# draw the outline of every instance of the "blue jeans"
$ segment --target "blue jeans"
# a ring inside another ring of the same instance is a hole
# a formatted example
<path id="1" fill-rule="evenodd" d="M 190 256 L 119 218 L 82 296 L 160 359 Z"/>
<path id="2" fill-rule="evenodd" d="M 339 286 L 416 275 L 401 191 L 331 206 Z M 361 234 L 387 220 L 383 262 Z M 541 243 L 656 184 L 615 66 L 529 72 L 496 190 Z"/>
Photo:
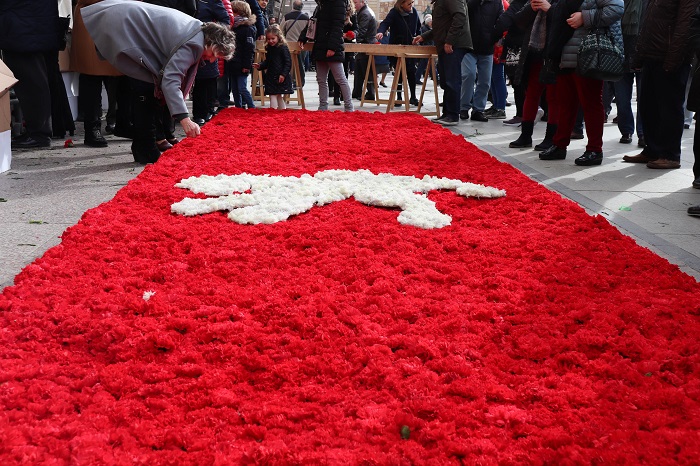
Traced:
<path id="1" fill-rule="evenodd" d="M 491 82 L 491 92 L 494 108 L 501 110 L 505 110 L 508 92 L 505 80 L 504 67 L 504 63 L 493 63 L 492 67 Z"/>
<path id="2" fill-rule="evenodd" d="M 248 108 L 255 108 L 252 96 L 248 89 L 247 82 L 249 74 L 242 74 L 232 73 L 233 77 L 232 84 L 233 86 L 234 82 L 236 87 L 233 90 L 234 106 L 240 108 L 244 105 Z"/>
<path id="3" fill-rule="evenodd" d="M 461 86 L 462 85 L 461 70 L 461 64 L 466 53 L 466 49 L 462 48 L 454 48 L 453 53 L 448 54 L 443 51 L 438 53 L 438 65 L 439 83 L 444 92 L 443 95 L 443 112 L 444 116 L 452 119 L 459 119 Z"/>
<path id="4" fill-rule="evenodd" d="M 462 111 L 467 111 L 471 108 L 482 113 L 485 109 L 491 81 L 493 54 L 485 55 L 478 55 L 471 53 L 467 53 L 463 58 L 461 65 L 461 73 L 462 79 L 460 109 Z"/>
<path id="5" fill-rule="evenodd" d="M 640 88 L 641 74 L 629 72 L 624 74 L 621 80 L 614 82 L 615 97 L 617 110 L 618 128 L 621 134 L 629 134 L 631 135 L 635 133 L 635 121 L 634 114 L 632 110 L 632 96 L 635 77 L 637 80 L 637 85 L 638 95 Z M 644 136 L 641 119 L 638 114 L 636 125 L 636 131 L 638 136 Z"/>

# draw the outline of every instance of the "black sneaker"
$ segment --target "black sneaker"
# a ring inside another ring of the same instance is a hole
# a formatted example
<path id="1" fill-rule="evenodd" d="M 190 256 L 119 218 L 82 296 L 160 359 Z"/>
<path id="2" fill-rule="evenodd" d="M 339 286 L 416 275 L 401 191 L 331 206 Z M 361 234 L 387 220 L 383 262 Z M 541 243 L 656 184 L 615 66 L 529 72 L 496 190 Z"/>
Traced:
<path id="1" fill-rule="evenodd" d="M 444 126 L 455 126 L 459 124 L 459 119 L 457 118 L 450 117 L 446 117 L 443 119 L 437 120 L 437 122 Z"/>
<path id="2" fill-rule="evenodd" d="M 100 129 L 96 128 L 86 133 L 84 143 L 86 146 L 93 147 L 107 147 L 108 144 L 106 139 L 102 135 Z"/>
<path id="3" fill-rule="evenodd" d="M 463 111 L 460 111 L 459 118 L 465 120 L 469 119 L 469 111 L 467 110 Z"/>
<path id="4" fill-rule="evenodd" d="M 36 140 L 31 137 L 27 137 L 20 140 L 15 140 L 11 142 L 11 149 L 16 150 L 30 149 L 41 148 L 49 148 L 51 145 L 50 137 L 44 141 Z"/>
<path id="5" fill-rule="evenodd" d="M 489 120 L 484 114 L 483 112 L 474 110 L 476 111 L 472 111 L 471 120 L 475 121 L 484 122 L 488 122 Z"/>

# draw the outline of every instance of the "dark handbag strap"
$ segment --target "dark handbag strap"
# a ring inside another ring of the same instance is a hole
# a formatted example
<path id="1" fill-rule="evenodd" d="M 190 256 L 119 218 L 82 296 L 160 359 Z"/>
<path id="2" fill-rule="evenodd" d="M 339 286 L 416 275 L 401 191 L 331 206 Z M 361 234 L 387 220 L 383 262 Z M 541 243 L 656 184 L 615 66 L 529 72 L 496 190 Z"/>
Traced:
<path id="1" fill-rule="evenodd" d="M 293 28 L 294 25 L 302 14 L 303 14 L 303 11 L 300 11 L 297 16 L 288 28 L 285 25 L 284 31 L 283 31 L 285 35 L 286 36 L 289 30 L 289 29 Z"/>

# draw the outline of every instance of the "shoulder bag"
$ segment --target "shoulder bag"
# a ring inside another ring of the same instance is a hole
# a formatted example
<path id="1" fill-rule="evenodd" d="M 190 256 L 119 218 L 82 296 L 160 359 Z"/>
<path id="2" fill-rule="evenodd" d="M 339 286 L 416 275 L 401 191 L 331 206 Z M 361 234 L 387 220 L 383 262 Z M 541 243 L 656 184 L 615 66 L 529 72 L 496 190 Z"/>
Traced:
<path id="1" fill-rule="evenodd" d="M 621 79 L 625 71 L 624 64 L 624 53 L 622 49 L 615 44 L 610 35 L 608 28 L 595 28 L 590 31 L 589 34 L 582 39 L 578 52 L 577 69 L 578 74 L 584 77 L 606 81 L 617 81 Z"/>

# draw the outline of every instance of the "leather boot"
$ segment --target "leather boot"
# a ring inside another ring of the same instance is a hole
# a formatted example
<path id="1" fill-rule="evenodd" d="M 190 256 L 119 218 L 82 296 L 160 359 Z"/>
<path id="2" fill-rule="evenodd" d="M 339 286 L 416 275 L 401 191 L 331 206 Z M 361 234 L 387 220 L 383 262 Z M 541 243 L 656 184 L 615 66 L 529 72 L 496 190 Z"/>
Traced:
<path id="1" fill-rule="evenodd" d="M 557 129 L 557 125 L 547 123 L 546 130 L 544 140 L 539 144 L 535 145 L 535 150 L 539 151 L 543 151 L 547 149 L 552 146 L 553 142 L 553 138 L 555 134 Z"/>
<path id="2" fill-rule="evenodd" d="M 534 126 L 534 122 L 530 121 L 523 121 L 521 125 L 521 134 L 519 138 L 509 144 L 509 148 L 527 148 L 532 147 L 532 137 Z"/>
<path id="3" fill-rule="evenodd" d="M 101 133 L 99 126 L 95 126 L 90 130 L 86 130 L 84 145 L 91 147 L 107 147 L 108 143 Z"/>

